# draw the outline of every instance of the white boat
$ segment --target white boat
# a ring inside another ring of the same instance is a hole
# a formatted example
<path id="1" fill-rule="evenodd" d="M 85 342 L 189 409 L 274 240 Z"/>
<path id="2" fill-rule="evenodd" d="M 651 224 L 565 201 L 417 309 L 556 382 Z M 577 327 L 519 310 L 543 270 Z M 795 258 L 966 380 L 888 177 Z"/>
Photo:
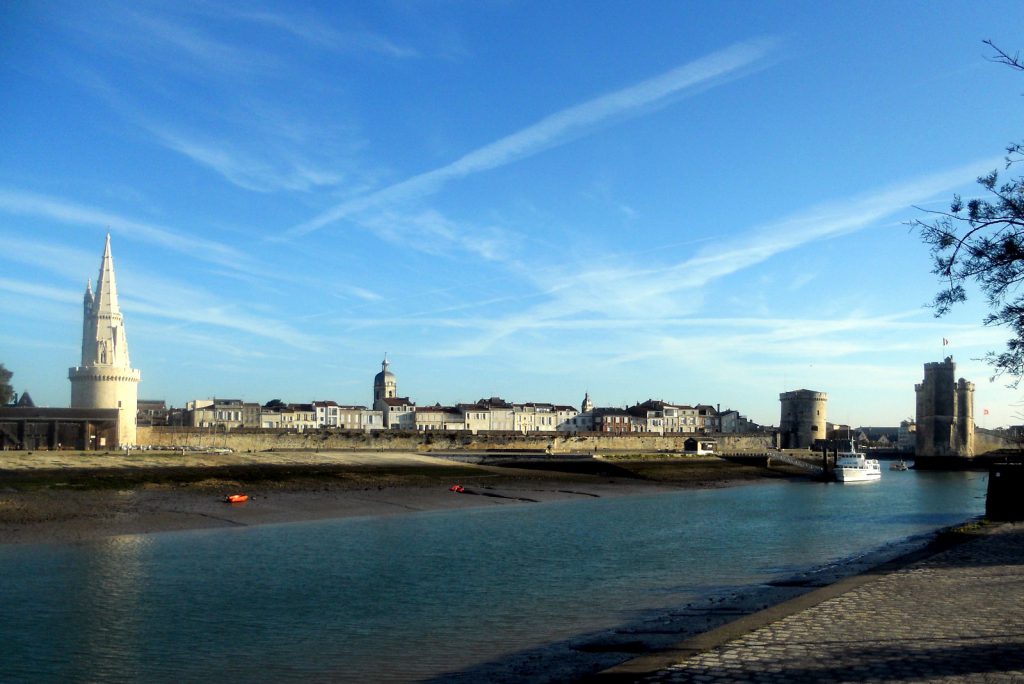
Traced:
<path id="1" fill-rule="evenodd" d="M 843 483 L 876 481 L 881 479 L 881 468 L 878 459 L 867 459 L 864 454 L 856 452 L 855 448 L 851 442 L 848 452 L 838 452 L 834 472 L 836 481 Z"/>
<path id="2" fill-rule="evenodd" d="M 890 466 L 890 470 L 897 471 L 907 471 L 909 468 L 904 460 L 898 460 L 900 461 L 893 462 Z"/>

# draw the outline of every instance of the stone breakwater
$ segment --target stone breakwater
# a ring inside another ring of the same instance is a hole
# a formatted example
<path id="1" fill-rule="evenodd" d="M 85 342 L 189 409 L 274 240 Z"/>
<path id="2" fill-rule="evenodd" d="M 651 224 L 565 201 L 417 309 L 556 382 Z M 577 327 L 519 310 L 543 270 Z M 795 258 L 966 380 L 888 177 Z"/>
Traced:
<path id="1" fill-rule="evenodd" d="M 574 434 L 543 433 L 539 434 L 439 432 L 423 433 L 400 431 L 385 431 L 368 433 L 326 430 L 298 431 L 244 428 L 226 431 L 220 429 L 196 428 L 139 427 L 138 442 L 141 446 L 222 448 L 248 452 L 298 449 L 342 451 L 448 451 L 453 450 L 527 452 L 559 454 L 590 453 L 648 453 L 684 451 L 687 434 L 663 435 L 650 434 L 606 435 L 598 433 Z M 772 445 L 772 436 L 764 434 L 747 435 L 707 435 L 702 437 L 715 439 L 720 453 L 763 453 Z"/>

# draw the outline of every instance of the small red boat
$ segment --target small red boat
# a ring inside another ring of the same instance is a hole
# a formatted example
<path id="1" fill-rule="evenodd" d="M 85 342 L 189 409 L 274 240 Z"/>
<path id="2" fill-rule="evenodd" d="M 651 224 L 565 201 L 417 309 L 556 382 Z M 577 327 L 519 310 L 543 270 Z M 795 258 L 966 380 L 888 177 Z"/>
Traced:
<path id="1" fill-rule="evenodd" d="M 461 485 L 457 484 L 450 486 L 450 491 L 456 493 L 463 493 L 465 492 L 465 488 Z"/>
<path id="2" fill-rule="evenodd" d="M 225 502 L 230 503 L 243 503 L 249 500 L 249 496 L 245 494 L 233 494 L 229 495 L 225 498 Z"/>

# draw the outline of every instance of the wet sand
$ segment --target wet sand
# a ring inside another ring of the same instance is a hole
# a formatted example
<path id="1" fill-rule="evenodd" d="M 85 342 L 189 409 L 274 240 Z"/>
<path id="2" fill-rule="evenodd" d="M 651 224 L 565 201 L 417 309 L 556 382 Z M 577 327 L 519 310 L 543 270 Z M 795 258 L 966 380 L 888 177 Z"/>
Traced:
<path id="1" fill-rule="evenodd" d="M 522 459 L 494 465 L 465 464 L 417 453 L 341 452 L 282 452 L 251 454 L 209 454 L 137 452 L 126 455 L 73 452 L 0 452 L 0 543 L 62 543 L 84 541 L 115 535 L 278 523 L 341 517 L 394 515 L 420 511 L 503 505 L 513 505 L 724 486 L 798 476 L 790 470 L 738 464 L 715 458 L 604 459 Z M 241 504 L 225 504 L 227 494 L 248 493 L 250 500 Z M 465 487 L 463 494 L 448 491 L 454 483 Z"/>

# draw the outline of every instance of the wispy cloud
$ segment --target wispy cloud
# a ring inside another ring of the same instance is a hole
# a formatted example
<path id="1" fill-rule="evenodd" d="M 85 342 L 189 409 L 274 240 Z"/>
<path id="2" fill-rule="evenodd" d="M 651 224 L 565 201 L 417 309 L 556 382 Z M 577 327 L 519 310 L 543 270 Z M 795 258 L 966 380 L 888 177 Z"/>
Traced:
<path id="1" fill-rule="evenodd" d="M 238 11 L 234 13 L 238 18 L 270 26 L 288 33 L 316 47 L 336 52 L 353 53 L 374 53 L 393 58 L 410 58 L 419 56 L 418 51 L 411 47 L 400 45 L 384 35 L 368 30 L 339 30 L 331 26 L 324 20 L 310 15 L 300 16 L 293 11 L 286 15 L 262 11 Z"/>
<path id="2" fill-rule="evenodd" d="M 138 240 L 186 254 L 210 263 L 215 263 L 232 269 L 251 272 L 256 270 L 256 266 L 250 258 L 229 246 L 202 238 L 184 235 L 160 226 L 127 218 L 111 212 L 81 205 L 65 200 L 23 191 L 0 188 L 0 212 L 44 218 L 66 224 L 99 228 L 121 234 L 127 238 Z"/>
<path id="3" fill-rule="evenodd" d="M 311 161 L 295 158 L 296 151 L 278 154 L 267 154 L 266 148 L 254 153 L 222 141 L 215 143 L 174 131 L 162 126 L 142 123 L 161 144 L 220 174 L 228 181 L 242 188 L 257 192 L 272 192 L 281 190 L 304 191 L 325 187 L 335 187 L 343 181 L 344 175 L 315 168 Z"/>
<path id="4" fill-rule="evenodd" d="M 180 321 L 200 325 L 205 329 L 211 327 L 229 329 L 284 343 L 292 347 L 308 351 L 322 352 L 323 348 L 318 338 L 302 332 L 283 322 L 261 317 L 252 316 L 236 305 L 215 305 L 196 303 L 186 308 L 167 307 L 164 302 L 151 303 L 127 297 L 122 299 L 124 310 L 160 318 Z"/>
<path id="5" fill-rule="evenodd" d="M 201 326 L 203 330 L 216 329 L 239 331 L 308 351 L 321 351 L 323 347 L 319 338 L 301 331 L 275 318 L 255 315 L 238 304 L 221 302 L 215 295 L 191 283 L 172 280 L 119 267 L 119 281 L 122 285 L 128 282 L 132 285 L 131 294 L 126 297 L 123 289 L 120 301 L 125 312 Z M 77 305 L 81 304 L 82 291 L 43 285 L 30 281 L 0 278 L 0 292 L 5 292 L 25 298 Z M 26 241 L 16 241 L 18 261 L 33 262 L 24 258 L 24 254 L 37 253 L 37 246 L 45 255 L 47 247 Z M 190 302 L 188 307 L 168 306 L 167 292 L 173 292 L 178 300 Z M 68 254 L 79 255 L 76 251 L 56 248 L 51 254 Z M 64 275 L 82 276 L 81 272 L 71 274 L 68 268 L 60 268 Z M 1 243 L 6 246 L 9 241 L 5 237 Z M 97 258 L 92 266 L 99 265 Z"/>
<path id="6" fill-rule="evenodd" d="M 161 69 L 204 79 L 215 77 L 226 79 L 249 78 L 266 73 L 277 66 L 277 59 L 263 51 L 222 39 L 209 25 L 189 16 L 191 10 L 184 5 L 153 5 L 98 2 L 83 5 L 80 12 L 55 13 L 54 19 L 75 36 L 83 38 L 93 48 L 99 48 L 116 57 L 132 62 L 144 62 L 154 75 Z"/>
<path id="7" fill-rule="evenodd" d="M 155 53 L 161 53 L 161 62 L 170 66 L 175 61 L 166 59 L 168 51 L 173 51 L 205 69 L 221 71 L 257 73 L 268 66 L 265 54 L 246 48 L 239 47 L 213 37 L 208 33 L 192 25 L 141 11 L 127 11 L 123 16 L 134 30 L 131 35 L 135 40 L 151 49 L 156 48 Z"/>
<path id="8" fill-rule="evenodd" d="M 471 152 L 449 164 L 361 197 L 349 200 L 288 231 L 288 237 L 303 235 L 370 208 L 434 193 L 449 181 L 506 165 L 575 139 L 603 124 L 668 104 L 675 98 L 738 74 L 764 60 L 774 49 L 775 41 L 767 39 L 738 44 L 676 68 L 652 78 L 555 113 L 528 127 Z"/>
<path id="9" fill-rule="evenodd" d="M 28 240 L 8 235 L 0 235 L 0 246 L 7 259 L 32 266 L 76 281 L 81 279 L 83 273 L 88 273 L 99 261 L 96 254 L 40 240 Z"/>
<path id="10" fill-rule="evenodd" d="M 909 211 L 912 206 L 943 193 L 949 193 L 992 166 L 993 160 L 989 159 L 953 169 L 894 184 L 860 196 L 818 205 L 777 221 L 771 222 L 725 242 L 705 247 L 697 255 L 678 264 L 672 270 L 672 282 L 688 286 L 699 286 L 762 262 L 776 255 L 815 241 L 833 238 L 864 229 L 895 213 Z"/>
<path id="11" fill-rule="evenodd" d="M 64 303 L 80 303 L 82 294 L 75 294 L 69 290 L 5 278 L 0 278 L 0 289 L 21 296 L 25 296 Z"/>
<path id="12" fill-rule="evenodd" d="M 489 261 L 507 261 L 513 253 L 514 237 L 511 232 L 495 226 L 468 225 L 455 222 L 434 209 L 406 214 L 395 211 L 386 211 L 358 217 L 359 225 L 382 239 L 397 245 L 436 255 L 449 253 L 453 251 L 472 254 Z"/>
<path id="13" fill-rule="evenodd" d="M 528 309 L 482 322 L 480 334 L 443 352 L 450 355 L 473 355 L 485 353 L 497 342 L 519 333 L 549 326 L 562 327 L 588 315 L 587 324 L 619 329 L 623 320 L 633 320 L 635 325 L 646 326 L 653 306 L 663 322 L 697 313 L 703 306 L 703 288 L 709 284 L 806 244 L 845 235 L 875 225 L 887 216 L 910 210 L 911 206 L 941 193 L 949 193 L 992 166 L 992 160 L 983 160 L 955 169 L 897 183 L 863 195 L 815 206 L 779 220 L 753 228 L 745 233 L 732 233 L 728 239 L 701 247 L 695 255 L 673 264 L 635 266 L 628 263 L 628 255 L 622 255 L 616 265 L 578 270 L 560 269 L 523 269 L 522 276 L 531 280 L 548 299 Z"/>

